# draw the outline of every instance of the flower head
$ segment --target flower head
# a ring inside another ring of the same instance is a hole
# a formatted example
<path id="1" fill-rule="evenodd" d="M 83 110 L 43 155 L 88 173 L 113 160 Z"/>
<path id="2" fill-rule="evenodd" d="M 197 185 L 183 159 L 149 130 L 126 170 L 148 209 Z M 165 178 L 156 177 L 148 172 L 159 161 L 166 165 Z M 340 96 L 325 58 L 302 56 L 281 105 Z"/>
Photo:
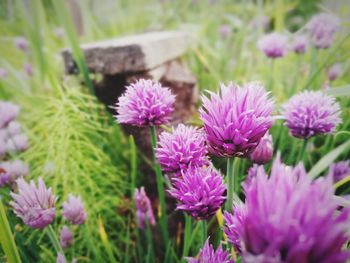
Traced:
<path id="1" fill-rule="evenodd" d="M 82 202 L 80 196 L 76 197 L 74 195 L 70 194 L 68 196 L 68 200 L 64 203 L 63 204 L 63 217 L 67 220 L 73 224 L 78 225 L 83 224 L 85 221 L 87 216 Z"/>
<path id="2" fill-rule="evenodd" d="M 144 229 L 146 225 L 146 219 L 151 225 L 155 225 L 155 220 L 150 200 L 146 194 L 146 193 L 143 186 L 139 189 L 135 189 L 134 195 L 134 199 L 136 208 L 136 213 L 138 224 L 139 229 Z"/>
<path id="3" fill-rule="evenodd" d="M 25 74 L 29 77 L 31 77 L 33 74 L 33 68 L 31 64 L 27 63 L 26 62 L 23 66 L 23 70 Z"/>
<path id="4" fill-rule="evenodd" d="M 258 83 L 253 82 L 246 84 L 242 87 L 230 84 L 227 86 L 221 85 L 220 94 L 211 93 L 210 99 L 206 97 L 202 97 L 203 102 L 203 106 L 200 110 L 201 119 L 203 120 L 209 151 L 216 156 L 227 157 L 246 157 L 256 148 L 261 139 L 272 125 L 271 113 L 273 109 L 273 100 L 268 98 L 268 94 L 262 86 Z"/>
<path id="5" fill-rule="evenodd" d="M 335 100 L 335 98 L 320 91 L 305 91 L 293 96 L 283 107 L 283 113 L 287 126 L 290 130 L 292 136 L 299 138 L 307 138 L 319 134 L 328 134 L 334 132 L 338 124 L 341 123 L 340 114 L 340 106 Z"/>
<path id="6" fill-rule="evenodd" d="M 55 207 L 56 197 L 52 193 L 50 188 L 46 188 L 44 181 L 40 177 L 38 180 L 38 186 L 35 185 L 34 180 L 28 183 L 22 178 L 17 179 L 18 194 L 11 192 L 11 196 L 13 200 L 9 203 L 13 208 L 16 215 L 21 218 L 26 225 L 30 227 L 39 229 L 43 228 L 52 223 L 55 217 Z"/>
<path id="7" fill-rule="evenodd" d="M 28 149 L 29 145 L 28 141 L 28 137 L 24 134 L 19 134 L 15 135 L 7 140 L 7 150 L 10 151 L 18 151 L 22 152 Z"/>
<path id="8" fill-rule="evenodd" d="M 0 79 L 6 79 L 8 76 L 8 71 L 6 69 L 2 68 L 0 68 Z"/>
<path id="9" fill-rule="evenodd" d="M 228 25 L 220 25 L 219 29 L 218 29 L 220 37 L 224 39 L 228 38 L 230 36 L 231 32 L 231 27 Z"/>
<path id="10" fill-rule="evenodd" d="M 0 163 L 0 167 L 5 171 L 4 176 L 6 176 L 7 180 L 5 181 L 7 182 L 6 185 L 9 185 L 13 183 L 18 179 L 25 176 L 29 173 L 29 167 L 27 164 L 20 160 L 14 160 L 12 161 L 7 161 Z"/>
<path id="11" fill-rule="evenodd" d="M 190 263 L 234 263 L 234 262 L 231 258 L 229 252 L 223 250 L 221 244 L 219 246 L 216 251 L 215 251 L 213 247 L 209 242 L 209 238 L 208 238 L 205 243 L 203 247 L 201 249 L 197 258 L 186 258 L 187 262 Z"/>
<path id="12" fill-rule="evenodd" d="M 292 50 L 297 54 L 304 54 L 306 51 L 308 43 L 308 40 L 306 36 L 304 35 L 296 35 L 293 40 L 292 45 Z"/>
<path id="13" fill-rule="evenodd" d="M 73 236 L 70 230 L 67 226 L 63 226 L 60 232 L 60 243 L 62 247 L 62 248 L 66 248 L 70 247 L 73 243 Z"/>
<path id="14" fill-rule="evenodd" d="M 175 101 L 175 97 L 168 88 L 162 87 L 160 83 L 155 83 L 150 80 L 141 79 L 126 87 L 126 92 L 121 97 L 120 96 L 115 108 L 118 113 L 116 116 L 118 123 L 128 124 L 136 126 L 152 126 L 164 124 L 168 122 L 174 109 L 173 105 Z"/>
<path id="15" fill-rule="evenodd" d="M 321 49 L 325 49 L 330 47 L 332 43 L 334 38 L 334 34 L 335 34 L 340 24 L 340 20 L 338 18 L 333 15 L 325 13 L 321 13 L 312 17 L 307 26 L 311 39 L 312 44 L 316 47 L 315 48 Z"/>
<path id="16" fill-rule="evenodd" d="M 29 46 L 29 44 L 26 38 L 22 37 L 17 37 L 15 40 L 15 46 L 20 50 L 26 52 L 28 50 Z"/>
<path id="17" fill-rule="evenodd" d="M 288 41 L 287 37 L 282 34 L 278 33 L 271 33 L 264 36 L 260 39 L 259 40 L 257 44 L 258 48 L 268 57 L 274 59 L 278 58 L 283 57 L 287 54 L 288 50 Z"/>
<path id="18" fill-rule="evenodd" d="M 335 163 L 331 164 L 329 168 L 328 176 L 332 178 L 333 178 L 334 181 L 337 182 L 348 176 L 350 176 L 350 160 L 346 160 L 348 161 L 342 161 Z"/>
<path id="19" fill-rule="evenodd" d="M 261 168 L 264 169 L 263 166 L 260 166 L 257 164 L 253 164 L 248 170 L 248 172 L 246 177 L 243 183 L 242 182 L 243 187 L 248 187 L 255 178 L 258 172 L 258 169 L 262 169 L 259 167 L 263 167 Z"/>
<path id="20" fill-rule="evenodd" d="M 202 166 L 208 163 L 208 160 L 206 156 L 207 152 L 205 145 L 205 136 L 203 132 L 194 127 L 187 126 L 180 124 L 175 128 L 173 128 L 172 132 L 162 132 L 159 137 L 158 147 L 156 150 L 156 154 L 163 171 L 167 173 L 171 173 L 178 176 L 190 166 Z"/>
<path id="21" fill-rule="evenodd" d="M 0 129 L 6 127 L 10 122 L 16 118 L 19 112 L 19 106 L 10 102 L 2 101 L 0 101 Z"/>
<path id="22" fill-rule="evenodd" d="M 7 132 L 9 136 L 14 136 L 20 134 L 22 129 L 20 123 L 19 123 L 16 121 L 12 121 L 8 124 L 7 128 Z"/>
<path id="23" fill-rule="evenodd" d="M 173 178 L 173 186 L 169 191 L 170 195 L 178 200 L 177 210 L 183 210 L 195 218 L 202 219 L 207 219 L 216 213 L 226 198 L 224 194 L 226 190 L 222 175 L 217 171 L 210 167 L 198 167 L 194 168 L 190 168 L 185 173 L 184 171 L 181 178 Z"/>
<path id="24" fill-rule="evenodd" d="M 284 165 L 277 159 L 273 165 L 270 177 L 260 168 L 256 177 L 249 187 L 244 188 L 246 198 L 244 204 L 235 206 L 233 214 L 225 213 L 226 227 L 225 231 L 230 242 L 238 244 L 242 252 L 243 261 L 248 263 L 259 262 L 283 262 L 287 263 L 298 262 L 317 262 L 321 263 L 332 262 L 345 262 L 350 257 L 350 253 L 343 251 L 343 247 L 350 237 L 348 229 L 350 222 L 350 207 L 338 212 L 338 204 L 334 197 L 334 192 L 331 178 L 322 177 L 314 181 L 307 176 L 306 172 L 301 173 L 302 169 L 293 169 Z"/>
<path id="25" fill-rule="evenodd" d="M 337 63 L 333 65 L 329 68 L 327 74 L 328 72 L 328 77 L 329 81 L 333 81 L 337 79 L 342 73 L 343 69 L 342 64 L 338 63 Z"/>
<path id="26" fill-rule="evenodd" d="M 260 164 L 265 164 L 271 160 L 273 155 L 273 147 L 272 136 L 268 133 L 266 133 L 262 139 L 260 141 L 258 145 L 255 149 L 250 155 L 250 159 L 255 163 Z"/>

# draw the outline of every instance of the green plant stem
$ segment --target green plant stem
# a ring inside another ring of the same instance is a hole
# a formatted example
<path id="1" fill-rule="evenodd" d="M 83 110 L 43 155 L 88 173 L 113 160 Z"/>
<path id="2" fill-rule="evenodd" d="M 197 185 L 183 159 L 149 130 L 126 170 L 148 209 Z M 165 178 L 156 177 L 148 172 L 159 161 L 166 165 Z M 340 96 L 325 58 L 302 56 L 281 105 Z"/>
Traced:
<path id="1" fill-rule="evenodd" d="M 313 47 L 311 51 L 310 69 L 309 75 L 309 79 L 310 81 L 313 77 L 317 67 L 318 54 L 318 50 L 317 49 Z"/>
<path id="2" fill-rule="evenodd" d="M 206 220 L 202 220 L 201 222 L 202 230 L 202 244 L 204 245 L 205 242 L 207 238 L 207 224 Z"/>
<path id="3" fill-rule="evenodd" d="M 148 253 L 150 253 L 150 256 L 151 262 L 155 262 L 154 257 L 154 248 L 152 238 L 152 234 L 150 225 L 148 220 L 146 220 L 146 234 L 147 244 L 148 244 L 150 249 Z"/>
<path id="4" fill-rule="evenodd" d="M 274 68 L 275 61 L 274 59 L 270 59 L 270 72 L 269 77 L 270 75 L 269 82 L 269 90 L 272 92 L 274 88 L 274 73 L 275 75 Z"/>
<path id="5" fill-rule="evenodd" d="M 228 158 L 227 161 L 227 167 L 226 176 L 228 183 L 228 192 L 226 204 L 226 210 L 230 211 L 232 207 L 233 203 L 233 196 L 235 184 L 234 171 L 234 167 L 233 162 L 234 164 L 234 158 Z"/>
<path id="6" fill-rule="evenodd" d="M 296 67 L 295 69 L 295 73 L 292 84 L 292 90 L 291 94 L 294 94 L 297 90 L 298 92 L 297 83 L 298 85 L 298 80 L 300 76 L 299 75 L 300 71 L 300 67 L 302 60 L 302 55 L 297 55 L 296 64 L 295 62 Z"/>
<path id="7" fill-rule="evenodd" d="M 6 215 L 5 208 L 2 202 L 1 195 L 0 197 L 0 242 L 3 250 L 6 256 L 7 261 L 10 263 L 21 263 L 21 259 L 15 243 L 14 237 L 12 234 L 9 222 Z"/>
<path id="8" fill-rule="evenodd" d="M 47 234 L 49 238 L 57 253 L 60 253 L 64 255 L 64 253 L 59 241 L 55 232 L 51 224 L 45 229 L 47 230 Z"/>
<path id="9" fill-rule="evenodd" d="M 190 247 L 189 245 L 192 229 L 191 230 L 192 223 L 191 216 L 185 214 L 185 224 L 184 237 L 183 258 L 187 256 L 188 256 L 189 251 Z"/>
<path id="10" fill-rule="evenodd" d="M 298 155 L 297 161 L 302 162 L 303 162 L 305 154 L 306 149 L 308 142 L 307 138 L 306 140 L 305 138 L 303 141 L 303 144 Z"/>
<path id="11" fill-rule="evenodd" d="M 163 237 L 165 244 L 168 244 L 169 239 L 169 235 L 167 226 L 166 207 L 164 190 L 164 186 L 162 174 L 160 166 L 156 158 L 155 153 L 155 149 L 157 145 L 156 128 L 153 126 L 150 127 L 151 142 L 153 153 L 154 163 L 156 175 L 157 186 L 158 194 L 160 205 L 160 224 Z"/>

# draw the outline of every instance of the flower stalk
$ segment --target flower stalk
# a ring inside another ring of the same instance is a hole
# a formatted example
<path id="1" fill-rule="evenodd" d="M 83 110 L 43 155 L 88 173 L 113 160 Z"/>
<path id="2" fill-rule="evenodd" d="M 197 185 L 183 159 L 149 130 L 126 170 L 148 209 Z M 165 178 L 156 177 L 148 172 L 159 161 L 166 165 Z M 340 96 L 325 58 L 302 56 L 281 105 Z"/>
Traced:
<path id="1" fill-rule="evenodd" d="M 228 158 L 227 161 L 227 166 L 226 177 L 228 182 L 228 186 L 226 206 L 226 210 L 230 211 L 232 209 L 233 201 L 233 196 L 235 189 L 234 167 L 234 158 Z"/>
<path id="2" fill-rule="evenodd" d="M 57 253 L 60 253 L 64 255 L 64 253 L 59 241 L 55 232 L 51 224 L 45 229 L 47 230 L 47 234 L 49 238 Z"/>

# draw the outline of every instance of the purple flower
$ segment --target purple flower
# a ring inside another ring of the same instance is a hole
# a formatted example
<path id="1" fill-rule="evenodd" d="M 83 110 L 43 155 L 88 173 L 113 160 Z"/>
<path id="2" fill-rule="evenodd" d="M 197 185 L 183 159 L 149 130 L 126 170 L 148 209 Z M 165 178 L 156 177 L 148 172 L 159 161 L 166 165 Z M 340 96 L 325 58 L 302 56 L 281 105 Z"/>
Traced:
<path id="1" fill-rule="evenodd" d="M 6 69 L 2 68 L 0 68 L 0 79 L 6 79 L 8 77 L 8 73 Z"/>
<path id="2" fill-rule="evenodd" d="M 220 36 L 221 36 L 221 38 L 225 39 L 229 37 L 231 33 L 231 27 L 228 25 L 222 25 L 220 26 L 218 31 Z"/>
<path id="3" fill-rule="evenodd" d="M 24 52 L 26 52 L 28 50 L 29 46 L 29 44 L 26 38 L 22 37 L 17 37 L 15 40 L 15 46 L 20 50 Z"/>
<path id="4" fill-rule="evenodd" d="M 33 68 L 31 64 L 27 63 L 26 62 L 23 66 L 24 73 L 29 77 L 31 77 L 33 74 Z"/>
<path id="5" fill-rule="evenodd" d="M 70 247 L 73 243 L 73 236 L 70 230 L 67 226 L 63 226 L 60 232 L 60 243 L 62 247 L 62 248 L 66 248 Z"/>
<path id="6" fill-rule="evenodd" d="M 11 179 L 10 175 L 6 170 L 1 167 L 1 163 L 0 166 L 0 187 L 3 187 L 9 184 Z"/>
<path id="7" fill-rule="evenodd" d="M 57 254 L 56 263 L 67 263 L 67 261 L 65 257 L 62 253 L 59 253 Z"/>
<path id="8" fill-rule="evenodd" d="M 19 135 L 15 135 L 9 139 L 8 138 L 7 145 L 7 150 L 10 151 L 20 151 L 22 152 L 28 149 L 28 139 L 26 135 L 24 134 L 17 134 Z"/>
<path id="9" fill-rule="evenodd" d="M 7 131 L 7 132 L 9 136 L 14 136 L 20 134 L 22 129 L 21 128 L 21 124 L 16 121 L 12 121 L 8 124 Z"/>
<path id="10" fill-rule="evenodd" d="M 337 182 L 343 179 L 348 176 L 350 176 L 350 160 L 346 160 L 348 161 L 342 161 L 335 163 L 331 164 L 329 168 L 328 176 L 332 178 L 333 178 L 334 182 Z"/>
<path id="11" fill-rule="evenodd" d="M 60 38 L 60 39 L 64 37 L 65 33 L 64 29 L 61 27 L 57 27 L 59 28 L 55 28 L 53 31 L 54 35 L 58 38 Z"/>
<path id="12" fill-rule="evenodd" d="M 4 138 L 0 137 L 0 159 L 4 157 L 5 156 L 7 152 L 7 148 L 6 141 L 5 142 Z"/>
<path id="13" fill-rule="evenodd" d="M 181 172 L 187 170 L 188 167 L 193 166 L 202 166 L 208 163 L 208 160 L 206 156 L 207 152 L 205 145 L 205 137 L 204 133 L 196 128 L 179 124 L 177 128 L 173 128 L 172 132 L 162 132 L 159 137 L 158 147 L 156 150 L 156 154 L 163 171 L 167 173 L 172 173 L 177 176 L 181 175 Z"/>
<path id="14" fill-rule="evenodd" d="M 173 186 L 169 191 L 170 195 L 178 200 L 177 208 L 175 209 L 185 211 L 193 217 L 199 219 L 207 219 L 214 215 L 221 206 L 226 198 L 224 194 L 226 190 L 222 175 L 212 167 L 197 167 L 195 168 L 190 168 L 182 174 L 182 177 L 176 178 L 173 179 Z"/>
<path id="15" fill-rule="evenodd" d="M 0 163 L 0 167 L 4 170 L 6 171 L 7 185 L 9 185 L 13 183 L 18 179 L 25 176 L 29 173 L 29 168 L 27 164 L 20 160 L 15 160 L 13 161 L 8 161 Z"/>
<path id="16" fill-rule="evenodd" d="M 327 74 L 328 72 L 328 77 L 329 81 L 333 81 L 339 77 L 342 73 L 343 70 L 342 65 L 343 64 L 337 63 L 333 65 L 329 68 Z"/>
<path id="17" fill-rule="evenodd" d="M 7 126 L 10 122 L 16 118 L 19 112 L 19 106 L 10 102 L 2 101 L 0 101 L 0 129 L 1 129 Z"/>
<path id="18" fill-rule="evenodd" d="M 255 149 L 250 155 L 250 159 L 255 163 L 260 164 L 265 164 L 269 162 L 272 158 L 273 154 L 273 147 L 272 136 L 267 132 L 264 136 L 260 141 L 258 145 Z"/>
<path id="19" fill-rule="evenodd" d="M 334 132 L 338 124 L 341 123 L 340 114 L 340 106 L 335 100 L 335 98 L 320 91 L 305 91 L 293 96 L 283 107 L 283 113 L 287 126 L 290 130 L 292 136 L 299 138 L 305 138 L 305 139 L 318 134 L 328 134 Z"/>
<path id="20" fill-rule="evenodd" d="M 168 88 L 162 87 L 160 83 L 153 82 L 150 80 L 141 79 L 126 87 L 126 92 L 121 97 L 120 96 L 115 108 L 118 113 L 116 116 L 118 123 L 129 124 L 136 126 L 152 126 L 164 124 L 168 122 L 174 109 L 173 105 L 175 101 L 175 97 Z"/>
<path id="21" fill-rule="evenodd" d="M 333 15 L 325 13 L 321 13 L 312 17 L 307 26 L 311 39 L 311 41 L 315 48 L 321 49 L 325 49 L 330 47 L 332 43 L 334 38 L 334 34 L 335 34 L 340 24 L 340 20 L 338 18 Z"/>
<path id="22" fill-rule="evenodd" d="M 216 156 L 227 157 L 246 157 L 256 148 L 260 141 L 272 124 L 271 113 L 274 105 L 273 100 L 268 98 L 268 94 L 260 83 L 252 82 L 240 87 L 237 85 L 230 84 L 227 86 L 221 84 L 220 94 L 210 93 L 210 99 L 206 97 L 202 96 L 203 106 L 200 110 L 201 119 L 203 119 L 209 151 Z"/>
<path id="23" fill-rule="evenodd" d="M 242 184 L 244 188 L 249 187 L 249 186 L 251 183 L 255 178 L 258 172 L 258 169 L 264 169 L 264 167 L 262 166 L 257 165 L 259 164 L 254 164 L 248 169 L 248 173 L 246 177 L 244 182 Z"/>
<path id="24" fill-rule="evenodd" d="M 219 246 L 216 251 L 215 251 L 213 247 L 209 242 L 209 238 L 208 238 L 205 243 L 203 247 L 201 249 L 198 256 L 195 258 L 186 258 L 187 262 L 190 263 L 234 263 L 234 260 L 231 259 L 229 252 L 223 250 L 221 244 Z"/>
<path id="25" fill-rule="evenodd" d="M 292 45 L 292 50 L 297 54 L 304 54 L 306 51 L 308 43 L 308 40 L 306 36 L 304 35 L 296 35 L 293 40 Z"/>
<path id="26" fill-rule="evenodd" d="M 46 188 L 44 181 L 40 177 L 38 180 L 38 186 L 35 185 L 34 181 L 27 183 L 22 177 L 16 181 L 18 188 L 18 195 L 12 192 L 10 193 L 13 200 L 9 203 L 13 208 L 16 215 L 21 218 L 26 225 L 30 227 L 39 229 L 43 228 L 52 223 L 55 217 L 55 206 L 56 198 L 51 192 L 51 188 Z"/>
<path id="27" fill-rule="evenodd" d="M 320 263 L 333 262 L 345 262 L 350 257 L 350 253 L 342 249 L 350 237 L 348 229 L 350 222 L 350 207 L 338 211 L 338 204 L 334 196 L 332 179 L 323 177 L 313 181 L 305 173 L 301 174 L 298 168 L 299 176 L 296 176 L 296 170 L 283 165 L 278 158 L 273 165 L 270 178 L 261 168 L 252 184 L 248 188 L 244 188 L 246 198 L 244 204 L 234 207 L 233 215 L 225 212 L 226 227 L 225 231 L 230 242 L 239 246 L 242 252 L 243 262 L 251 263 L 260 262 L 283 262 L 287 263 L 300 262 L 316 262 Z"/>
<path id="28" fill-rule="evenodd" d="M 134 199 L 136 208 L 136 214 L 137 218 L 138 226 L 140 229 L 144 229 L 146 225 L 146 220 L 148 221 L 150 225 L 155 225 L 155 220 L 150 200 L 146 194 L 146 193 L 143 186 L 139 189 L 135 189 L 134 195 Z"/>
<path id="29" fill-rule="evenodd" d="M 83 224 L 85 221 L 87 216 L 82 202 L 80 196 L 76 197 L 74 195 L 70 194 L 68 196 L 68 201 L 64 202 L 63 205 L 63 211 L 62 213 L 64 218 L 73 224 L 78 225 Z"/>
<path id="30" fill-rule="evenodd" d="M 288 40 L 286 36 L 282 34 L 278 33 L 270 33 L 260 38 L 257 44 L 258 48 L 268 57 L 273 59 L 283 57 L 287 54 L 288 50 Z"/>

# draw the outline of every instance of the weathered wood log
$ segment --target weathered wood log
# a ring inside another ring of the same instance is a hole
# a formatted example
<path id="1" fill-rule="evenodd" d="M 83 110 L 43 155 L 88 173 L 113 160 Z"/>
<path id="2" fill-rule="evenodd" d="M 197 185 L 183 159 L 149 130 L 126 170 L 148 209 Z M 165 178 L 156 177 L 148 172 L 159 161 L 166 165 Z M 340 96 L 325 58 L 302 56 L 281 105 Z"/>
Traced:
<path id="1" fill-rule="evenodd" d="M 191 42 L 191 38 L 189 34 L 181 31 L 168 31 L 164 32 L 154 32 L 114 39 L 85 44 L 81 46 L 84 54 L 89 71 L 95 73 L 100 73 L 106 75 L 113 75 L 126 73 L 147 71 L 161 65 L 182 55 L 188 48 Z M 67 49 L 62 51 L 67 74 L 72 74 L 76 72 L 77 68 L 72 55 L 70 51 Z"/>

